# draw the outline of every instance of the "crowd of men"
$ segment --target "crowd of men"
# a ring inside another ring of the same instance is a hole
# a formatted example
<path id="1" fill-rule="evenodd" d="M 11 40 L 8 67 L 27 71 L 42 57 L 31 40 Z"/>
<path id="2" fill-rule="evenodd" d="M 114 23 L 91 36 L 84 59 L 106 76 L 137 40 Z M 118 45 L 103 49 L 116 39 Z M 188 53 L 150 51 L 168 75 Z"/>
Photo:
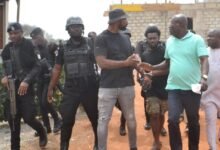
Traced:
<path id="1" fill-rule="evenodd" d="M 37 27 L 30 34 L 31 40 L 26 39 L 23 35 L 23 31 L 22 26 L 18 23 L 13 23 L 9 24 L 7 31 L 9 35 L 10 41 L 5 47 L 1 55 L 5 72 L 1 82 L 9 90 L 11 103 L 14 89 L 16 114 L 8 113 L 8 119 L 11 131 L 11 150 L 20 150 L 20 121 L 22 117 L 26 123 L 36 131 L 35 135 L 39 137 L 39 146 L 44 148 L 47 144 L 47 134 L 52 132 L 48 115 L 50 113 L 54 121 L 53 133 L 61 131 L 60 140 L 60 150 L 68 150 L 73 127 L 74 127 L 77 108 L 82 105 L 91 123 L 94 135 L 94 145 L 93 150 L 106 150 L 108 138 L 108 125 L 112 116 L 113 108 L 116 106 L 122 111 L 120 129 L 120 135 L 126 135 L 126 126 L 128 131 L 128 138 L 130 150 L 138 150 L 137 142 L 136 121 L 134 102 L 135 95 L 133 70 L 137 70 L 137 79 L 142 87 L 141 95 L 144 97 L 144 108 L 146 120 L 145 129 L 152 129 L 153 137 L 152 150 L 158 150 L 162 149 L 162 144 L 160 140 L 160 135 L 166 136 L 167 132 L 164 127 L 165 118 L 164 115 L 168 110 L 168 130 L 171 150 L 183 150 L 179 122 L 180 114 L 185 110 L 188 121 L 187 125 L 189 130 L 188 135 L 189 140 L 188 145 L 188 150 L 198 150 L 200 134 L 199 116 L 200 100 L 202 100 L 206 116 L 208 142 L 211 150 L 217 150 L 216 139 L 216 122 L 217 114 L 220 110 L 220 101 L 218 77 L 220 73 L 220 56 L 219 52 L 220 46 L 220 30 L 214 29 L 209 32 L 207 40 L 210 50 L 208 51 L 205 42 L 202 37 L 197 34 L 190 32 L 187 28 L 187 19 L 185 15 L 181 14 L 174 15 L 171 20 L 169 28 L 171 36 L 167 39 L 166 44 L 160 40 L 161 31 L 155 24 L 150 24 L 146 29 L 144 35 L 146 39 L 138 42 L 134 49 L 130 41 L 131 34 L 127 28 L 128 23 L 127 18 L 127 14 L 121 9 L 115 9 L 109 12 L 109 19 L 107 29 L 97 36 L 95 32 L 90 32 L 87 38 L 83 36 L 85 25 L 80 17 L 71 17 L 67 19 L 66 28 L 70 38 L 58 46 L 50 44 L 44 37 L 44 33 L 42 29 Z M 53 105 L 53 93 L 56 86 L 62 91 L 63 96 L 58 114 Z M 35 118 L 36 115 L 34 84 L 37 83 L 37 96 L 39 101 L 43 124 Z M 65 80 L 63 88 L 58 82 L 63 68 L 64 68 Z M 199 92 L 192 92 L 192 84 L 199 84 Z M 12 112 L 13 107 L 9 106 L 9 111 Z M 14 85 L 12 87 L 11 80 Z"/>

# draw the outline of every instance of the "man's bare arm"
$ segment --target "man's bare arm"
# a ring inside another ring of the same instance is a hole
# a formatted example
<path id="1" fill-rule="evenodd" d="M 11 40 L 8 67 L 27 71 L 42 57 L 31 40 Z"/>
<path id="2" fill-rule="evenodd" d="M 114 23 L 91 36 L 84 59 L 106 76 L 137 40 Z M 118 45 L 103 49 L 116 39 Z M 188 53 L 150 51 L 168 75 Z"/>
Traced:
<path id="1" fill-rule="evenodd" d="M 208 75 L 209 69 L 208 56 L 202 56 L 204 57 L 200 57 L 201 69 L 202 76 L 203 75 Z"/>
<path id="2" fill-rule="evenodd" d="M 169 69 L 170 61 L 171 60 L 167 59 L 165 60 L 159 64 L 155 65 L 150 65 L 152 64 L 142 62 L 139 66 L 139 67 L 145 69 L 143 70 L 150 72 L 148 71 L 157 70 L 168 70 Z"/>
<path id="3" fill-rule="evenodd" d="M 53 90 L 56 85 L 58 81 L 62 70 L 62 66 L 57 64 L 56 63 L 52 71 L 52 76 L 49 84 L 48 91 L 48 96 L 47 94 L 48 98 L 48 101 L 51 102 L 52 102 Z"/>
<path id="4" fill-rule="evenodd" d="M 126 67 L 134 67 L 140 62 L 139 57 L 135 54 L 133 54 L 130 56 L 125 60 L 114 60 L 108 59 L 104 56 L 96 56 L 96 60 L 98 64 L 101 69 L 114 69 Z"/>
<path id="5" fill-rule="evenodd" d="M 201 58 L 200 56 L 201 71 L 202 76 L 200 81 L 201 87 L 201 91 L 206 91 L 208 87 L 207 83 L 207 79 L 208 75 L 207 77 L 209 70 L 208 56 L 202 56 Z"/>

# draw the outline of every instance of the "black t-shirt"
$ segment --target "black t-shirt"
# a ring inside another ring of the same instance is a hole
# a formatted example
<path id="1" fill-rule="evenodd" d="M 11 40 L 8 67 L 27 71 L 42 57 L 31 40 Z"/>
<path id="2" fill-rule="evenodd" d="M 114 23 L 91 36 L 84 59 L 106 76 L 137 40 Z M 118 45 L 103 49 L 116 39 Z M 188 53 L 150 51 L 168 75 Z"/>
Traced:
<path id="1" fill-rule="evenodd" d="M 142 62 L 146 62 L 151 64 L 154 65 L 161 63 L 163 60 L 164 62 L 165 45 L 163 42 L 159 42 L 155 49 L 150 48 L 146 41 L 142 41 L 138 43 L 136 49 L 136 53 L 138 53 L 140 55 Z M 165 88 L 167 81 L 167 75 L 162 75 L 164 76 L 157 76 L 152 78 L 152 84 L 150 89 L 148 91 L 147 89 L 146 95 L 147 97 L 151 96 L 155 96 L 161 99 L 167 99 L 167 92 L 165 89 Z"/>
<path id="2" fill-rule="evenodd" d="M 122 33 L 113 33 L 107 30 L 105 30 L 96 38 L 95 47 L 95 56 L 100 56 L 100 55 L 104 56 L 108 59 L 113 60 L 126 60 L 133 52 L 130 40 L 128 36 L 127 36 Z M 131 67 L 123 67 L 125 68 L 109 69 L 101 69 L 100 87 L 105 88 L 117 88 L 134 85 L 133 74 L 133 68 Z"/>

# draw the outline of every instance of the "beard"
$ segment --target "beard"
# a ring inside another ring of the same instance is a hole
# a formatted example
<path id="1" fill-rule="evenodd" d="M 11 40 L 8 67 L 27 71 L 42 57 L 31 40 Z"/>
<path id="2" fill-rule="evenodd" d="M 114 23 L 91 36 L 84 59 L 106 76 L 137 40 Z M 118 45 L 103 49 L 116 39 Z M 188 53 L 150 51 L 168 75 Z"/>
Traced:
<path id="1" fill-rule="evenodd" d="M 74 38 L 78 38 L 82 36 L 82 33 L 71 33 L 70 36 Z"/>
<path id="2" fill-rule="evenodd" d="M 81 37 L 83 35 L 84 31 L 82 29 L 81 31 L 77 31 L 73 32 L 74 31 L 68 31 L 69 34 L 71 38 L 73 38 L 77 39 Z"/>
<path id="3" fill-rule="evenodd" d="M 126 26 L 122 26 L 119 28 L 121 31 L 125 31 L 126 30 Z"/>
<path id="4" fill-rule="evenodd" d="M 83 36 L 71 36 L 71 40 L 72 39 L 76 42 L 77 41 L 81 41 L 82 37 Z"/>

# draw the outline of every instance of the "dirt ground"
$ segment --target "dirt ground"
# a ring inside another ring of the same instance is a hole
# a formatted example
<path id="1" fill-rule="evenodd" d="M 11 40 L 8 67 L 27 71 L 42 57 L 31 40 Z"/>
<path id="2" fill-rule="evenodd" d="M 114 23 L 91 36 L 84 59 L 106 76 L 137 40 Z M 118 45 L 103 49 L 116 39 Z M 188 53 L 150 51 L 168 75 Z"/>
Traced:
<path id="1" fill-rule="evenodd" d="M 85 114 L 79 114 L 73 131 L 72 136 L 70 143 L 70 150 L 92 150 L 93 144 L 93 135 L 91 127 L 89 122 Z M 136 83 L 136 93 L 135 104 L 137 124 L 137 144 L 139 150 L 150 150 L 153 141 L 152 132 L 151 130 L 144 130 L 145 118 L 144 113 L 143 100 L 140 94 L 140 86 Z M 108 146 L 108 150 L 129 150 L 128 143 L 128 136 L 119 136 L 120 111 L 115 108 L 109 125 Z M 205 127 L 204 112 L 200 110 L 201 137 L 200 135 L 200 150 L 208 150 L 208 146 L 205 131 Z M 33 138 L 22 141 L 22 150 L 40 150 L 38 143 L 38 138 L 31 137 Z M 59 135 L 49 134 L 48 137 L 49 140 L 47 145 L 46 150 L 59 150 Z M 186 123 L 182 122 L 180 123 L 183 143 L 183 150 L 187 150 L 188 141 L 187 134 L 184 132 L 185 124 Z M 162 150 L 169 150 L 169 139 L 168 135 L 164 137 L 161 137 L 162 145 Z M 220 127 L 220 120 L 218 120 L 218 127 Z M 3 149 L 9 149 L 9 145 Z M 166 121 L 165 126 L 167 130 L 167 123 Z M 218 142 L 218 147 L 220 147 L 220 142 Z M 31 131 L 32 136 L 34 131 Z M 167 114 L 166 117 L 167 120 Z M 216 131 L 217 133 L 217 128 Z"/>

